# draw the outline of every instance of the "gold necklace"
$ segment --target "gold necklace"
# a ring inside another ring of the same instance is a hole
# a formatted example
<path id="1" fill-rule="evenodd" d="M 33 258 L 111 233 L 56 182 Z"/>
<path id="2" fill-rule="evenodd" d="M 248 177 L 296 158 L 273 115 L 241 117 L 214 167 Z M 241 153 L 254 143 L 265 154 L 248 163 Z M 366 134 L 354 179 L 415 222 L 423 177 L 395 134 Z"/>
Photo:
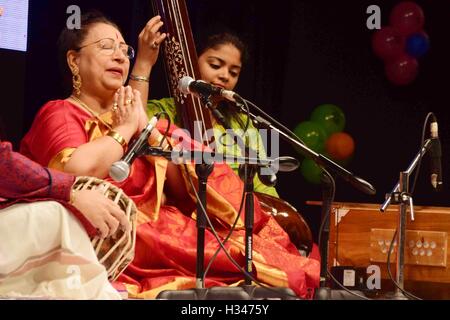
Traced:
<path id="1" fill-rule="evenodd" d="M 110 130 L 113 128 L 102 119 L 101 118 L 98 113 L 93 110 L 85 104 L 82 100 L 77 97 L 73 95 L 71 95 L 70 98 L 76 102 L 82 107 L 88 111 L 104 125 Z"/>

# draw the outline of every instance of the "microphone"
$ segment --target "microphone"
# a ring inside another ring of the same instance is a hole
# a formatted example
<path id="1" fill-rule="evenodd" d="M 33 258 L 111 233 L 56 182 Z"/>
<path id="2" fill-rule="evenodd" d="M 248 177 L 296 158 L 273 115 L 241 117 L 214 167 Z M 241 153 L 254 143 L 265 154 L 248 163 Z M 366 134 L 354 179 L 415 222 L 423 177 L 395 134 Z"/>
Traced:
<path id="1" fill-rule="evenodd" d="M 292 157 L 286 156 L 282 156 L 274 159 L 271 163 L 272 164 L 276 163 L 277 167 L 276 167 L 278 172 L 291 172 L 296 170 L 299 166 L 299 161 Z M 277 183 L 277 177 L 275 172 L 272 168 L 268 167 L 260 167 L 258 174 L 260 181 L 265 185 L 270 187 L 274 187 Z M 263 174 L 262 169 L 266 170 Z"/>
<path id="2" fill-rule="evenodd" d="M 155 127 L 158 120 L 158 116 L 153 116 L 147 125 L 142 131 L 138 139 L 135 140 L 127 152 L 122 159 L 113 163 L 109 171 L 109 174 L 112 179 L 118 182 L 121 182 L 128 178 L 130 171 L 130 167 L 135 158 L 141 155 L 142 151 L 148 144 L 148 138 L 150 134 Z"/>
<path id="3" fill-rule="evenodd" d="M 430 149 L 430 163 L 431 173 L 430 177 L 432 186 L 436 191 L 440 191 L 442 187 L 443 182 L 442 181 L 442 169 L 441 158 L 442 154 L 441 145 L 438 135 L 438 125 L 436 117 L 432 114 L 432 120 L 430 126 L 430 134 L 432 141 L 432 145 Z"/>
<path id="4" fill-rule="evenodd" d="M 262 168 L 259 168 L 258 175 L 259 178 L 261 182 L 265 185 L 269 187 L 273 187 L 276 186 L 277 182 L 277 177 L 275 173 L 272 169 L 268 168 L 264 168 L 270 172 L 269 174 L 262 174 L 261 171 Z"/>
<path id="5" fill-rule="evenodd" d="M 242 98 L 236 93 L 232 91 L 228 90 L 212 85 L 201 80 L 195 80 L 189 76 L 185 76 L 180 79 L 178 85 L 178 89 L 184 94 L 192 94 L 198 97 L 201 96 L 205 96 L 222 97 L 233 102 L 241 102 Z"/>
<path id="6" fill-rule="evenodd" d="M 300 164 L 298 160 L 292 157 L 286 156 L 283 156 L 276 158 L 275 161 L 278 162 L 278 171 L 283 172 L 291 172 L 297 170 Z"/>

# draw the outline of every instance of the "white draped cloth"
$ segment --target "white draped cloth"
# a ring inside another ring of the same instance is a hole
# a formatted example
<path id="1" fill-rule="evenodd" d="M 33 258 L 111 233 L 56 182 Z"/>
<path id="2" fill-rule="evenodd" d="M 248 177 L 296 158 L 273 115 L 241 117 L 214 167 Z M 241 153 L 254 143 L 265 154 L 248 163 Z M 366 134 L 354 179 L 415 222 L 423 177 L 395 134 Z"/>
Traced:
<path id="1" fill-rule="evenodd" d="M 99 262 L 87 233 L 77 219 L 65 208 L 60 203 L 50 201 L 13 205 L 0 211 L 0 298 L 75 299 L 120 299 L 121 297 L 108 281 L 106 269 Z"/>

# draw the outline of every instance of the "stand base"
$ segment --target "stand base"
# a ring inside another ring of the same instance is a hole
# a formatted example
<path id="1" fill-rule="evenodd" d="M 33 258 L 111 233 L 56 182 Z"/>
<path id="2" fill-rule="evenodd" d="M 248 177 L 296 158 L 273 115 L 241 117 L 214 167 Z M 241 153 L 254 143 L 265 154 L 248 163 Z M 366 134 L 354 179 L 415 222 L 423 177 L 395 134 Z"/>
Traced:
<path id="1" fill-rule="evenodd" d="M 295 293 L 290 288 L 271 288 L 270 290 L 265 288 L 248 285 L 245 285 L 241 287 L 221 287 L 201 288 L 197 288 L 186 290 L 168 290 L 160 292 L 156 298 L 156 299 L 171 300 L 297 300 Z"/>
<path id="2" fill-rule="evenodd" d="M 293 290 L 289 288 L 283 287 L 271 287 L 270 289 L 261 287 L 257 287 L 252 285 L 243 285 L 242 287 L 250 296 L 251 300 L 299 300 L 299 299 Z"/>
<path id="3" fill-rule="evenodd" d="M 398 291 L 394 292 L 389 292 L 385 294 L 382 298 L 382 299 L 387 300 L 408 300 L 410 299 L 401 292 L 402 291 Z"/>
<path id="4" fill-rule="evenodd" d="M 321 287 L 315 290 L 314 300 L 364 300 L 363 298 L 359 297 L 348 292 L 344 290 L 332 290 L 331 288 L 327 287 Z M 356 294 L 360 295 L 364 297 L 366 296 L 363 291 L 355 290 L 349 290 Z"/>

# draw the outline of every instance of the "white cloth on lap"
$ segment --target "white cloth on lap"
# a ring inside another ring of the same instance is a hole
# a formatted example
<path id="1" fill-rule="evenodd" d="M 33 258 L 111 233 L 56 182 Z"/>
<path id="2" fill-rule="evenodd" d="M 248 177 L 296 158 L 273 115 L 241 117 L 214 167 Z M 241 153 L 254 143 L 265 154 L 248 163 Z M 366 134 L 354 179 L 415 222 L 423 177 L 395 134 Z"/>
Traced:
<path id="1" fill-rule="evenodd" d="M 0 210 L 0 297 L 8 298 L 15 297 L 34 297 L 64 299 L 121 299 L 120 295 L 108 282 L 106 269 L 99 262 L 88 235 L 77 219 L 61 204 L 51 201 L 46 201 L 14 205 L 5 209 Z"/>

